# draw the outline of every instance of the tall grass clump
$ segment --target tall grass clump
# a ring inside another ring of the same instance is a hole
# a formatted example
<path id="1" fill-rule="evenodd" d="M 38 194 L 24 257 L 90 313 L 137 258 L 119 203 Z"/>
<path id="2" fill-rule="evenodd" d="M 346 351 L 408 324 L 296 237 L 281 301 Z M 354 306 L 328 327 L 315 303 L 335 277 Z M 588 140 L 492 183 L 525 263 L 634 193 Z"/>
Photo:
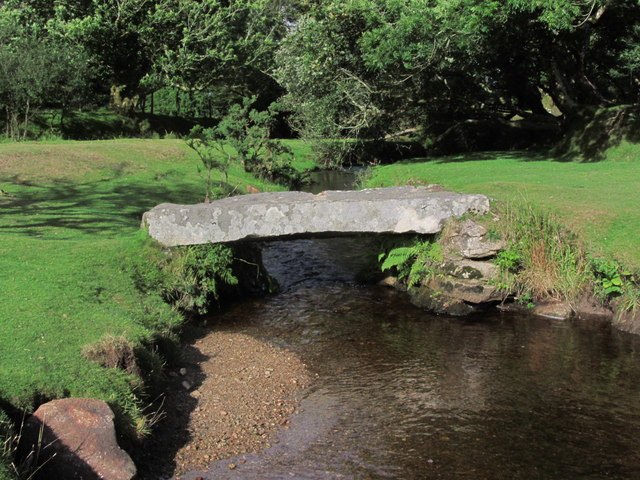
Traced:
<path id="1" fill-rule="evenodd" d="M 499 254 L 497 262 L 508 280 L 506 284 L 516 295 L 536 301 L 554 299 L 571 303 L 577 301 L 589 287 L 592 276 L 590 266 L 583 248 L 572 233 L 565 229 L 555 217 L 527 203 L 506 204 L 499 208 L 500 224 L 499 228 L 503 238 L 507 243 L 507 249 Z"/>
<path id="2" fill-rule="evenodd" d="M 2 409 L 0 409 L 0 480 L 12 480 L 16 478 L 13 472 L 13 464 L 15 449 L 15 435 L 13 430 L 13 426 L 10 420 Z"/>

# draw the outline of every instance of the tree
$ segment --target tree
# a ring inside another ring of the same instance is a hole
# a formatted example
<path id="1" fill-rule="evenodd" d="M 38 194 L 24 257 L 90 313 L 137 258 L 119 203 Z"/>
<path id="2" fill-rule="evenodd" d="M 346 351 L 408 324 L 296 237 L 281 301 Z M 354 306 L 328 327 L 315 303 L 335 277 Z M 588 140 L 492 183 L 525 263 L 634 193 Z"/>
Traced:
<path id="1" fill-rule="evenodd" d="M 17 140 L 26 138 L 30 118 L 44 105 L 66 107 L 82 94 L 88 73 L 87 63 L 88 59 L 83 49 L 72 48 L 68 43 L 51 37 L 32 25 L 21 25 L 16 13 L 0 7 L 0 26 L 2 27 L 0 37 L 0 103 L 4 105 L 6 119 L 5 132 L 7 137 Z"/>
<path id="2" fill-rule="evenodd" d="M 278 107 L 275 103 L 266 110 L 260 111 L 253 108 L 257 96 L 244 98 L 241 104 L 233 104 L 227 114 L 215 127 L 206 129 L 200 126 L 193 127 L 186 144 L 196 151 L 206 170 L 205 182 L 206 188 L 206 198 L 212 198 L 212 170 L 219 170 L 224 173 L 226 183 L 228 183 L 228 170 L 233 162 L 238 162 L 246 172 L 275 181 L 284 181 L 290 183 L 297 181 L 299 175 L 291 166 L 291 151 L 279 141 L 270 138 L 270 132 Z"/>
<path id="3" fill-rule="evenodd" d="M 68 37 L 88 50 L 96 59 L 104 87 L 108 90 L 111 107 L 122 113 L 130 113 L 149 89 L 158 88 L 159 84 L 149 77 L 155 59 L 160 54 L 162 42 L 161 38 L 162 32 L 155 28 L 153 20 L 153 12 L 159 2 L 155 0 L 85 0 L 81 9 L 71 1 L 62 1 L 58 3 L 53 18 L 47 21 L 48 28 L 61 36 Z"/>
<path id="4" fill-rule="evenodd" d="M 294 114 L 294 123 L 300 131 L 322 136 L 342 135 L 375 138 L 412 127 L 421 127 L 427 136 L 438 139 L 455 127 L 489 125 L 532 130 L 552 131 L 579 118 L 589 110 L 638 100 L 638 53 L 640 14 L 637 0 L 505 0 L 501 1 L 469 0 L 356 0 L 349 2 L 326 0 L 307 12 L 292 28 L 277 55 L 277 77 L 286 88 L 285 102 Z M 559 120 L 548 111 L 543 102 L 550 98 L 563 115 Z"/>
<path id="5" fill-rule="evenodd" d="M 270 138 L 270 131 L 278 108 L 277 104 L 273 104 L 266 110 L 260 111 L 253 108 L 257 96 L 243 98 L 242 104 L 234 104 L 226 115 L 216 127 L 217 134 L 226 141 L 236 153 L 236 157 L 246 171 L 267 178 L 275 180 L 290 173 L 290 159 L 291 151 L 279 141 Z"/>
<path id="6" fill-rule="evenodd" d="M 225 95 L 231 99 L 229 106 L 247 96 L 258 95 L 258 108 L 265 109 L 282 94 L 282 90 L 271 75 L 274 54 L 282 37 L 286 34 L 286 19 L 289 2 L 282 0 L 232 0 L 226 3 L 215 0 L 162 0 L 154 12 L 154 23 L 164 34 L 163 49 L 154 66 L 154 74 L 163 79 L 166 84 L 187 91 L 216 91 L 223 89 Z"/>
<path id="7" fill-rule="evenodd" d="M 213 186 L 212 175 L 214 170 L 218 170 L 224 174 L 226 183 L 229 184 L 228 171 L 234 158 L 233 154 L 228 143 L 220 131 L 216 128 L 204 128 L 198 125 L 191 130 L 189 136 L 186 141 L 187 145 L 194 150 L 200 159 L 205 171 L 205 202 L 208 203 L 213 197 Z"/>

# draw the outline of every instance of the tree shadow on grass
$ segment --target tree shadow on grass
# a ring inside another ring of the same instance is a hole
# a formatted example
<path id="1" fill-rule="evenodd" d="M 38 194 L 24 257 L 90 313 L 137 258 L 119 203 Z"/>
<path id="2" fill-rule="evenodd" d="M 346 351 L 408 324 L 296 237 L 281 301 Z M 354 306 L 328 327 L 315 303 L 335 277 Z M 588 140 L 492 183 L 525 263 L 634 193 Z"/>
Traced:
<path id="1" fill-rule="evenodd" d="M 620 145 L 625 140 L 631 143 L 640 143 L 640 108 L 636 105 L 627 105 L 600 110 L 573 126 L 554 150 L 555 157 L 558 161 L 567 162 L 577 161 L 585 163 L 599 162 L 605 159 L 607 150 Z"/>
<path id="2" fill-rule="evenodd" d="M 416 158 L 399 162 L 397 164 L 431 163 L 438 164 L 461 163 L 485 161 L 504 160 L 531 161 L 548 161 L 549 157 L 539 152 L 531 151 L 489 151 L 477 152 L 438 157 Z"/>
<path id="3" fill-rule="evenodd" d="M 67 184 L 62 182 L 46 187 L 30 185 L 25 188 L 20 188 L 10 196 L 0 197 L 1 220 L 0 231 L 36 237 L 49 236 L 55 231 L 55 238 L 67 238 L 88 235 L 104 237 L 112 237 L 131 232 L 139 227 L 143 213 L 161 203 L 171 203 L 188 204 L 201 202 L 203 187 L 198 183 L 179 182 L 168 184 L 166 180 L 162 182 L 135 183 L 130 181 L 110 180 L 102 180 L 83 184 Z M 2 179 L 4 183 L 16 183 L 9 179 Z"/>

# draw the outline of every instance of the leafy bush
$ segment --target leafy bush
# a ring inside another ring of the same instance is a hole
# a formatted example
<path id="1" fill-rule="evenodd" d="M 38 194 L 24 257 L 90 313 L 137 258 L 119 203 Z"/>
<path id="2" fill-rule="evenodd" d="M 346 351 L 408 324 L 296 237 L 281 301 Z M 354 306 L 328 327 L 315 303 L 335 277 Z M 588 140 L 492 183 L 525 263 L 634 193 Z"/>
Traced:
<path id="1" fill-rule="evenodd" d="M 132 266 L 132 274 L 137 288 L 146 293 L 157 293 L 180 310 L 190 313 L 205 314 L 212 302 L 220 300 L 220 289 L 222 284 L 235 285 L 239 282 L 232 272 L 233 253 L 229 247 L 216 244 L 194 245 L 167 250 L 148 240 L 143 258 Z"/>
<path id="2" fill-rule="evenodd" d="M 617 261 L 611 259 L 595 258 L 591 257 L 591 262 L 597 286 L 598 286 L 597 293 L 599 293 L 604 297 L 613 297 L 622 294 L 626 283 L 631 276 L 631 272 L 627 271 L 623 271 L 621 267 Z"/>
<path id="3" fill-rule="evenodd" d="M 227 141 L 217 127 L 204 129 L 201 125 L 196 125 L 190 132 L 189 136 L 186 140 L 187 145 L 194 150 L 200 159 L 205 171 L 205 187 L 206 191 L 205 198 L 206 201 L 210 200 L 213 196 L 212 174 L 214 170 L 218 170 L 224 174 L 226 183 L 228 183 L 228 171 L 234 158 L 234 155 Z"/>
<path id="4" fill-rule="evenodd" d="M 598 258 L 590 257 L 592 267 L 595 286 L 594 287 L 594 293 L 604 301 L 609 301 L 614 300 L 621 311 L 631 311 L 636 312 L 640 307 L 640 286 L 638 283 L 638 275 L 628 270 L 625 270 L 616 260 L 603 258 Z"/>

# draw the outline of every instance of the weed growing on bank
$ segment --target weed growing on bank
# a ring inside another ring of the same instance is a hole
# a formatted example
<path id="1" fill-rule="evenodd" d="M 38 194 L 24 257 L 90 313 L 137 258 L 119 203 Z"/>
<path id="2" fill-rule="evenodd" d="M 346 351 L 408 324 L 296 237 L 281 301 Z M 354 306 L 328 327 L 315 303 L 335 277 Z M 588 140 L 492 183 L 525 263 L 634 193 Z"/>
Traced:
<path id="1" fill-rule="evenodd" d="M 0 480 L 11 480 L 15 478 L 11 470 L 15 453 L 15 436 L 12 423 L 5 413 L 0 408 Z"/>
<path id="2" fill-rule="evenodd" d="M 380 271 L 385 272 L 394 269 L 397 273 L 398 280 L 406 282 L 408 289 L 421 283 L 426 283 L 433 277 L 438 274 L 438 266 L 444 259 L 443 249 L 441 245 L 429 239 L 424 240 L 419 238 L 416 238 L 407 242 L 400 241 L 400 245 L 394 245 L 378 255 L 378 262 L 381 262 Z"/>
<path id="3" fill-rule="evenodd" d="M 531 298 L 536 301 L 552 298 L 572 303 L 577 301 L 588 288 L 591 277 L 590 265 L 583 249 L 574 234 L 570 232 L 554 217 L 527 203 L 501 205 L 498 209 L 499 223 L 497 227 L 501 237 L 507 242 L 507 248 L 499 254 L 496 261 L 503 273 L 504 287 L 519 297 Z"/>
<path id="4" fill-rule="evenodd" d="M 220 300 L 220 292 L 223 285 L 232 286 L 239 284 L 232 268 L 234 257 L 233 252 L 229 247 L 218 244 L 208 244 L 169 248 L 164 247 L 147 237 L 143 239 L 142 255 L 130 264 L 130 271 L 137 288 L 144 294 L 156 293 L 176 309 L 186 315 L 201 314 L 207 313 L 209 306 Z"/>

